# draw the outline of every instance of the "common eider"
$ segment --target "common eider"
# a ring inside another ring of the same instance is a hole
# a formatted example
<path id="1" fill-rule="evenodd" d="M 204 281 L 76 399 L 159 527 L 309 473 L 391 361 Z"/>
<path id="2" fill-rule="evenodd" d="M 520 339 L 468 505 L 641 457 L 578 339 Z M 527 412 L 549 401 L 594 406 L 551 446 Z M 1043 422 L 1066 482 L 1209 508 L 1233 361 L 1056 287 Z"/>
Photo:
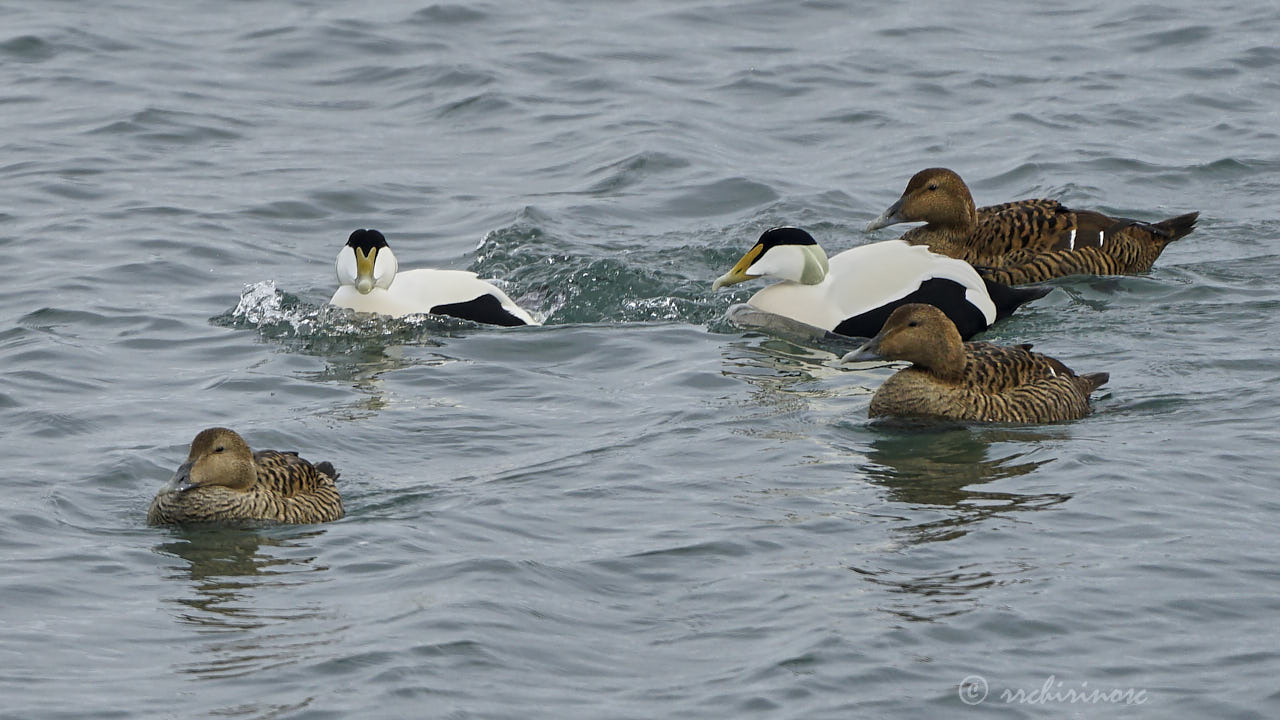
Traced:
<path id="1" fill-rule="evenodd" d="M 418 313 L 446 315 L 481 323 L 505 326 L 538 325 L 537 321 L 500 289 L 469 271 L 420 269 L 398 272 L 398 263 L 382 233 L 372 229 L 356 229 L 337 255 L 335 266 L 340 286 L 329 302 L 336 306 L 397 317 Z"/>
<path id="2" fill-rule="evenodd" d="M 1024 303 L 1045 296 L 1052 288 L 1012 288 L 982 278 L 969 264 L 896 239 L 854 247 L 829 258 L 809 233 L 796 227 L 776 227 L 763 233 L 756 244 L 727 272 L 714 281 L 712 291 L 761 276 L 781 280 L 758 291 L 747 301 L 754 308 L 786 317 L 845 336 L 870 337 L 877 333 L 892 310 L 907 303 L 924 302 L 941 308 L 967 338 L 982 331 Z"/>
<path id="3" fill-rule="evenodd" d="M 227 428 L 210 428 L 200 432 L 192 442 L 187 460 L 155 497 L 148 510 L 147 521 L 153 525 L 200 523 L 230 524 L 260 521 L 297 524 L 326 522 L 343 518 L 344 511 L 335 480 L 339 476 L 331 462 L 322 462 L 314 465 L 293 452 L 266 450 L 253 452 L 239 434 Z"/>
<path id="4" fill-rule="evenodd" d="M 878 358 L 909 361 L 913 365 L 896 373 L 878 388 L 871 401 L 868 415 L 990 422 L 1034 423 L 1063 421 L 1081 418 L 1090 413 L 1089 394 L 1110 379 L 1107 373 L 1076 374 L 1058 360 L 1032 351 L 1030 345 L 1009 347 L 980 342 L 963 343 L 954 325 L 936 308 L 923 304 L 909 304 L 896 309 L 876 336 L 859 349 L 844 356 L 844 363 Z"/>
<path id="5" fill-rule="evenodd" d="M 1190 233 L 1195 227 L 1198 211 L 1151 223 L 1111 217 L 1095 211 L 1072 210 L 1051 199 L 1030 199 L 976 208 L 969 189 L 957 173 L 945 168 L 932 168 L 920 171 L 911 178 L 900 198 L 865 228 L 867 232 L 903 222 L 926 222 L 904 233 L 900 238 L 914 245 L 926 245 L 934 251 L 972 263 L 986 277 L 1005 284 L 1031 283 L 1074 274 L 1123 275 L 1147 272 L 1168 244 Z"/>

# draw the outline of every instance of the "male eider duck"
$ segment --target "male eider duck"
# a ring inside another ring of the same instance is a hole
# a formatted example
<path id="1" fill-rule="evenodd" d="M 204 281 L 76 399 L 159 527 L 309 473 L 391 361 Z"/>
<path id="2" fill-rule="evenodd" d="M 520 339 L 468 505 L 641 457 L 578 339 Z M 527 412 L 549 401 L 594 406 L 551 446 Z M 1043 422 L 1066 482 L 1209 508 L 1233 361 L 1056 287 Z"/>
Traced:
<path id="1" fill-rule="evenodd" d="M 809 232 L 793 227 L 777 227 L 764 232 L 756 244 L 726 273 L 714 281 L 712 291 L 761 276 L 782 280 L 755 293 L 747 303 L 756 308 L 846 336 L 871 337 L 877 333 L 892 310 L 907 303 L 924 302 L 941 308 L 967 339 L 1013 312 L 1021 304 L 1045 296 L 1052 288 L 1011 288 L 982 278 L 969 264 L 896 239 L 855 247 L 828 258 Z"/>
<path id="2" fill-rule="evenodd" d="M 967 261 L 978 267 L 984 276 L 1005 284 L 1031 283 L 1074 274 L 1120 275 L 1143 273 L 1149 270 L 1166 245 L 1192 232 L 1199 212 L 1188 213 L 1155 223 L 1112 217 L 1093 211 L 1072 210 L 1051 199 L 1029 199 L 976 209 L 970 191 L 957 173 L 945 168 L 930 168 L 914 174 L 900 198 L 865 228 L 869 232 L 897 223 L 925 221 L 926 225 L 909 230 L 900 238 L 914 245 L 926 245 L 934 251 Z"/>
<path id="3" fill-rule="evenodd" d="M 1078 375 L 1056 359 L 1031 351 L 1031 345 L 1008 347 L 981 342 L 963 343 L 953 323 L 938 309 L 926 304 L 909 304 L 895 310 L 876 337 L 841 360 L 848 362 L 879 358 L 912 362 L 912 366 L 895 373 L 876 391 L 870 403 L 869 417 L 885 416 L 991 422 L 1040 423 L 1077 419 L 1090 414 L 1089 394 L 1109 379 L 1107 372 Z"/>
<path id="4" fill-rule="evenodd" d="M 504 326 L 539 325 L 537 321 L 500 289 L 469 271 L 420 269 L 398 272 L 397 261 L 381 232 L 371 229 L 358 229 L 353 232 L 336 258 L 336 272 L 340 286 L 329 302 L 336 306 L 397 317 L 418 313 L 446 315 L 476 322 Z"/>
<path id="5" fill-rule="evenodd" d="M 155 497 L 148 510 L 147 521 L 153 525 L 203 523 L 229 524 L 261 521 L 297 524 L 333 521 L 343 517 L 344 511 L 335 480 L 339 476 L 331 462 L 322 462 L 314 465 L 295 453 L 266 450 L 253 452 L 239 434 L 227 428 L 210 428 L 200 432 L 192 442 L 187 460 Z"/>

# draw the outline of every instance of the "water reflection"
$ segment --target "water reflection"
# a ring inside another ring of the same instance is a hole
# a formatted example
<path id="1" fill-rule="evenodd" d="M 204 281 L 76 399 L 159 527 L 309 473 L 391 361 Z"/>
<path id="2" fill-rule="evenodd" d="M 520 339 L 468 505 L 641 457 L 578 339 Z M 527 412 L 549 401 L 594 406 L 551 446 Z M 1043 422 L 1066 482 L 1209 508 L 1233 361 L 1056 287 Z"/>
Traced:
<path id="1" fill-rule="evenodd" d="M 424 352 L 421 347 L 408 347 L 396 344 L 385 344 L 376 342 L 367 342 L 345 354 L 325 357 L 325 366 L 321 371 L 300 373 L 299 377 L 319 383 L 345 383 L 364 395 L 350 402 L 335 405 L 327 414 L 350 420 L 369 417 L 389 407 L 394 402 L 382 378 L 384 374 L 412 367 L 427 366 L 441 366 L 458 360 L 439 352 Z M 415 398 L 414 403 L 422 403 L 422 398 Z"/>
<path id="2" fill-rule="evenodd" d="M 834 378 L 842 374 L 839 363 L 842 351 L 837 348 L 829 349 L 796 343 L 790 340 L 765 336 L 749 336 L 745 339 L 726 343 L 722 349 L 724 375 L 745 381 L 755 388 L 753 399 L 766 400 L 781 392 L 805 395 L 814 393 L 801 388 L 802 384 Z M 820 392 L 824 396 L 830 393 Z"/>
<path id="3" fill-rule="evenodd" d="M 167 577 L 180 582 L 180 594 L 170 598 L 177 622 L 197 627 L 201 643 L 191 651 L 198 659 L 177 671 L 204 679 L 235 677 L 274 667 L 296 663 L 316 655 L 319 647 L 332 642 L 336 628 L 316 632 L 330 612 L 320 603 L 297 601 L 297 586 L 319 581 L 328 570 L 307 553 L 313 539 L 325 533 L 324 529 L 288 530 L 288 536 L 271 534 L 286 530 L 209 529 L 175 529 L 173 538 L 154 547 L 155 552 L 181 559 L 186 564 Z"/>
<path id="4" fill-rule="evenodd" d="M 868 463 L 864 469 L 869 479 L 889 490 L 888 499 L 915 507 L 932 506 L 948 508 L 945 517 L 908 526 L 904 530 L 917 543 L 955 539 L 966 533 L 971 524 L 1016 511 L 1043 509 L 1065 501 L 1071 496 L 1057 493 L 1029 494 L 991 491 L 973 487 L 997 480 L 1026 475 L 1051 462 L 1053 457 L 1041 457 L 1038 443 L 1057 437 L 1034 429 L 979 428 L 956 425 L 909 426 L 899 425 L 889 428 L 878 428 L 866 451 Z"/>
<path id="5" fill-rule="evenodd" d="M 743 340 L 726 343 L 721 350 L 723 375 L 745 381 L 752 390 L 736 404 L 743 413 L 737 418 L 742 425 L 733 432 L 756 437 L 798 437 L 803 433 L 798 430 L 765 421 L 788 415 L 799 415 L 808 412 L 816 399 L 832 396 L 833 390 L 823 387 L 819 381 L 840 374 L 833 366 L 839 357 L 831 353 L 802 346 L 781 339 L 765 338 Z"/>
<path id="6" fill-rule="evenodd" d="M 735 328 L 741 331 L 759 333 L 797 345 L 825 349 L 840 355 L 855 349 L 865 342 L 867 338 L 854 338 L 835 334 L 824 329 L 801 322 L 788 317 L 760 310 L 746 303 L 730 306 L 721 323 L 729 328 Z M 720 329 L 719 324 L 712 329 Z"/>
<path id="7" fill-rule="evenodd" d="M 920 426 L 898 425 L 874 427 L 864 470 L 870 481 L 888 490 L 886 499 L 903 507 L 895 512 L 904 520 L 893 531 L 903 538 L 906 550 L 850 566 L 850 570 L 899 597 L 880 608 L 904 620 L 933 620 L 966 612 L 977 606 L 984 588 L 1018 580 L 1032 567 L 1027 562 L 988 553 L 969 553 L 956 548 L 939 547 L 936 552 L 921 552 L 925 545 L 959 540 L 990 520 L 1023 512 L 1047 509 L 1071 499 L 1064 493 L 1021 493 L 987 490 L 980 487 L 995 480 L 1028 476 L 1054 459 L 1043 454 L 1042 444 L 1061 439 L 1066 431 L 1040 428 L 1000 428 L 961 426 Z M 967 561 L 976 554 L 988 559 L 981 563 Z"/>
<path id="8" fill-rule="evenodd" d="M 904 620 L 930 622 L 967 613 L 980 606 L 981 592 L 991 587 L 1018 581 L 1031 568 L 1026 564 L 1006 561 L 1001 563 L 972 563 L 942 570 L 927 572 L 902 571 L 893 568 L 849 565 L 850 570 L 860 575 L 867 581 L 886 590 L 893 595 L 891 600 L 878 606 L 879 610 Z"/>

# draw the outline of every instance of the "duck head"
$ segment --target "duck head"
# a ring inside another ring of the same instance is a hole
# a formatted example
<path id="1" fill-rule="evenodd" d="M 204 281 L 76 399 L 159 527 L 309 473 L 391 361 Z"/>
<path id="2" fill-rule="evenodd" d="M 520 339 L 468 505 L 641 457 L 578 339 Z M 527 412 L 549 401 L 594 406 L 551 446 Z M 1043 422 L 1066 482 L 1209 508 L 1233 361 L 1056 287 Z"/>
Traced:
<path id="1" fill-rule="evenodd" d="M 252 486 L 256 479 L 256 468 L 251 450 L 245 441 L 235 432 L 226 428 L 210 428 L 200 432 L 192 442 L 187 461 L 180 466 L 162 491 L 181 493 L 202 487 L 220 485 L 236 490 L 245 490 Z"/>
<path id="2" fill-rule="evenodd" d="M 966 362 L 963 341 L 953 322 L 938 308 L 927 304 L 914 303 L 900 306 L 891 313 L 879 333 L 860 348 L 842 357 L 842 363 L 880 359 L 908 361 L 943 378 L 960 379 L 963 375 Z"/>
<path id="3" fill-rule="evenodd" d="M 976 210 L 970 191 L 958 174 L 946 168 L 931 168 L 920 171 L 913 176 L 899 199 L 866 226 L 865 231 L 869 232 L 898 223 L 922 221 L 930 225 L 960 227 L 968 227 L 976 222 Z"/>
<path id="4" fill-rule="evenodd" d="M 335 263 L 337 278 L 340 285 L 350 285 L 362 294 L 367 294 L 377 287 L 385 289 L 390 287 L 398 268 L 397 262 L 382 233 L 372 229 L 358 229 L 351 233 L 346 244 L 339 252 Z"/>
<path id="5" fill-rule="evenodd" d="M 714 281 L 712 291 L 758 277 L 770 277 L 810 285 L 821 283 L 828 273 L 828 262 L 826 254 L 810 234 L 800 228 L 790 227 L 776 227 L 764 232 L 754 246 L 726 273 Z"/>

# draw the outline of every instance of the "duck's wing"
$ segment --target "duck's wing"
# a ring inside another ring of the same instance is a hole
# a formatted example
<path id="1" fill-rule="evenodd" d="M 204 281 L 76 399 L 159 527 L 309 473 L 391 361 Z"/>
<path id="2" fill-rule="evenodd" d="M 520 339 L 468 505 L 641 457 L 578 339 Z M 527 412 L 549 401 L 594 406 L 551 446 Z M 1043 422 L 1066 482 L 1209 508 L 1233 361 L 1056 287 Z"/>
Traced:
<path id="1" fill-rule="evenodd" d="M 387 292 L 398 302 L 435 314 L 447 315 L 482 323 L 507 326 L 536 325 L 537 321 L 497 286 L 469 271 L 425 269 L 418 269 L 398 273 Z"/>
<path id="2" fill-rule="evenodd" d="M 975 387 L 983 388 L 993 392 L 1002 392 L 1023 386 L 1058 377 L 1074 378 L 1076 374 L 1064 364 L 1056 359 L 1031 351 L 1031 345 L 1003 346 L 982 342 L 972 342 L 965 345 L 967 358 L 966 371 L 966 381 Z"/>
<path id="3" fill-rule="evenodd" d="M 1053 200 L 1029 200 L 978 209 L 978 226 L 971 243 L 983 276 L 991 280 L 1007 284 L 1022 284 L 1075 274 L 1131 274 L 1148 270 L 1167 244 L 1186 235 L 1194 229 L 1198 213 L 1190 213 L 1155 223 L 1148 223 L 1128 218 L 1114 217 L 1095 211 L 1070 209 Z"/>
<path id="4" fill-rule="evenodd" d="M 1089 393 L 1108 380 L 1107 373 L 1077 374 L 1057 359 L 1033 352 L 1030 345 L 1004 347 L 981 343 L 972 343 L 966 346 L 969 361 L 966 368 L 966 388 L 964 394 L 978 409 L 975 416 L 985 420 L 1012 422 L 1053 422 L 1080 418 L 1090 413 Z"/>
<path id="5" fill-rule="evenodd" d="M 1038 253 L 1065 248 L 1070 245 L 1076 223 L 1076 213 L 1057 201 L 1045 199 L 1028 199 L 977 209 L 977 225 L 971 241 L 972 248 L 983 256 L 975 263 L 1003 267 L 1025 262 Z"/>
<path id="6" fill-rule="evenodd" d="M 966 262 L 930 251 L 927 247 L 909 245 L 900 239 L 854 247 L 831 257 L 828 278 L 819 286 L 795 286 L 797 293 L 802 288 L 813 288 L 812 292 L 821 294 L 817 301 L 798 304 L 827 307 L 828 324 L 807 321 L 841 335 L 869 338 L 877 334 L 890 314 L 898 307 L 912 303 L 926 303 L 939 308 L 955 323 L 963 338 L 967 338 L 985 329 L 1001 315 L 1001 308 L 990 294 L 989 287 Z"/>
<path id="7" fill-rule="evenodd" d="M 259 483 L 269 488 L 283 498 L 288 498 L 296 495 L 314 492 L 321 483 L 320 474 L 316 466 L 301 457 L 295 452 L 286 452 L 271 450 L 262 450 L 254 453 L 254 457 Z M 332 464 L 322 463 L 330 468 Z"/>

